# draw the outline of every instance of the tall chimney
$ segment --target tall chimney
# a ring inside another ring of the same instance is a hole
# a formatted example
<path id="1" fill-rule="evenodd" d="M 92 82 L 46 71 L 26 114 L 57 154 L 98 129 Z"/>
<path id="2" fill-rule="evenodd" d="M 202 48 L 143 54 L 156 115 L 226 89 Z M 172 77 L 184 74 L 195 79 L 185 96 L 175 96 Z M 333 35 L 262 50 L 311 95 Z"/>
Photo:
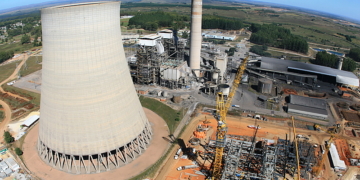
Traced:
<path id="1" fill-rule="evenodd" d="M 201 49 L 202 37 L 201 33 L 202 21 L 202 0 L 192 0 L 192 9 L 191 16 L 192 14 L 191 24 L 191 28 L 190 51 L 190 68 L 193 69 L 200 69 L 200 57 Z M 195 71 L 196 76 L 199 77 L 200 71 L 196 70 L 198 71 Z"/>

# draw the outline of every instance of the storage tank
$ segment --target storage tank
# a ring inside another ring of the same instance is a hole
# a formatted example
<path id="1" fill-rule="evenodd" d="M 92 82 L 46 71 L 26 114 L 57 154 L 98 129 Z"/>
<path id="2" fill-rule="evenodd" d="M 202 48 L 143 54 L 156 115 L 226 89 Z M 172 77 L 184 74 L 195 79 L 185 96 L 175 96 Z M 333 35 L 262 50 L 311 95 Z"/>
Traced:
<path id="1" fill-rule="evenodd" d="M 222 92 L 224 94 L 222 95 L 228 96 L 229 95 L 230 87 L 228 84 L 222 84 L 218 85 L 218 92 Z"/>
<path id="2" fill-rule="evenodd" d="M 150 142 L 152 133 L 150 124 L 138 99 L 130 74 L 123 47 L 120 26 L 120 2 L 91 2 L 57 6 L 46 8 L 41 10 L 43 49 L 42 80 L 39 128 L 39 134 L 37 148 L 40 158 L 46 163 L 59 170 L 74 174 L 92 174 L 111 170 L 129 163 L 143 153 Z"/>
<path id="3" fill-rule="evenodd" d="M 181 103 L 182 101 L 181 95 L 177 94 L 176 93 L 173 97 L 173 102 L 176 103 Z"/>
<path id="4" fill-rule="evenodd" d="M 162 93 L 163 97 L 168 97 L 168 92 L 167 91 L 163 91 Z"/>
<path id="5" fill-rule="evenodd" d="M 272 84 L 273 84 L 271 80 L 263 78 L 262 78 L 258 80 L 258 85 L 257 89 L 259 93 L 270 94 L 271 94 L 272 88 Z"/>

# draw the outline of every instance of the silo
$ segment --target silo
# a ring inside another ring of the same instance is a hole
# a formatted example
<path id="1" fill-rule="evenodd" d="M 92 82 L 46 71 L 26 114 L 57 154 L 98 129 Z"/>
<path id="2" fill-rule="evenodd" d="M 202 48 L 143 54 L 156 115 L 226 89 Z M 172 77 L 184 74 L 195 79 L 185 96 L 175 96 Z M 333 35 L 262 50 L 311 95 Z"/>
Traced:
<path id="1" fill-rule="evenodd" d="M 268 79 L 262 78 L 258 80 L 258 86 L 257 88 L 259 93 L 270 94 L 271 94 L 272 88 L 272 81 Z"/>
<path id="2" fill-rule="evenodd" d="M 202 37 L 201 33 L 202 21 L 202 0 L 192 0 L 191 16 L 191 20 L 190 45 L 190 68 L 193 69 L 200 69 L 200 57 L 201 49 Z M 200 74 L 198 70 L 194 72 L 198 78 Z"/>
<path id="3" fill-rule="evenodd" d="M 97 173 L 114 169 L 132 161 L 145 150 L 151 139 L 151 127 L 138 99 L 130 75 L 123 48 L 120 26 L 120 2 L 91 2 L 58 6 L 47 8 L 41 10 L 43 45 L 42 84 L 41 93 L 41 117 L 39 127 L 38 152 L 42 160 L 53 167 L 73 174 Z"/>
<path id="4" fill-rule="evenodd" d="M 173 97 L 173 102 L 179 104 L 177 103 L 181 103 L 182 99 L 180 94 L 175 94 Z"/>
<path id="5" fill-rule="evenodd" d="M 227 84 L 221 84 L 219 85 L 218 86 L 218 91 L 223 93 L 224 96 L 228 96 L 230 91 L 230 86 Z"/>

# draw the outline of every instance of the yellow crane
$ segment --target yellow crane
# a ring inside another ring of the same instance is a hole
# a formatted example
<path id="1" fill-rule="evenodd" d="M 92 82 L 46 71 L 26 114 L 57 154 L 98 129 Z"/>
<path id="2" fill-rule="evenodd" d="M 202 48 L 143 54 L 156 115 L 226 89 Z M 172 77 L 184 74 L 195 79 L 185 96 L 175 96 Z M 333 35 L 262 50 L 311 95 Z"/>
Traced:
<path id="1" fill-rule="evenodd" d="M 241 81 L 243 73 L 244 73 L 249 56 L 248 55 L 241 63 L 239 67 L 228 96 L 226 102 L 225 102 L 223 94 L 220 92 L 218 93 L 216 98 L 217 108 L 217 113 L 216 118 L 218 122 L 217 128 L 216 141 L 216 145 L 215 158 L 213 164 L 213 169 L 212 178 L 213 180 L 217 180 L 221 178 L 222 165 L 223 159 L 223 153 L 225 145 L 227 130 L 226 119 L 226 115 L 231 105 L 232 100 L 239 85 Z"/>
<path id="2" fill-rule="evenodd" d="M 321 162 L 318 165 L 313 167 L 313 172 L 316 178 L 318 176 L 322 169 L 324 163 L 328 156 L 329 151 L 331 144 L 332 143 L 335 136 L 335 135 L 331 133 L 330 135 L 331 135 L 328 141 L 325 146 L 325 151 L 319 162 Z"/>

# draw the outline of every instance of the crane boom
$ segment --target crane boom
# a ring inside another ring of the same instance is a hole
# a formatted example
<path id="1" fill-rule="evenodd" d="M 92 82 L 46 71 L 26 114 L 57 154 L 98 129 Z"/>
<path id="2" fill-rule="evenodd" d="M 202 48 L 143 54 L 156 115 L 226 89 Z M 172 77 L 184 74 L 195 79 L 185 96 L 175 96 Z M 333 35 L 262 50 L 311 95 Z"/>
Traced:
<path id="1" fill-rule="evenodd" d="M 214 161 L 213 166 L 213 171 L 212 178 L 213 180 L 217 180 L 221 178 L 221 174 L 223 157 L 223 153 L 225 145 L 226 139 L 227 128 L 226 121 L 226 115 L 231 105 L 232 100 L 239 85 L 243 74 L 246 68 L 246 65 L 249 57 L 248 55 L 241 63 L 239 67 L 231 88 L 227 99 L 225 104 L 223 93 L 219 92 L 217 95 L 216 101 L 217 105 L 217 113 L 216 118 L 218 122 L 217 128 L 216 141 L 216 148 Z"/>
<path id="2" fill-rule="evenodd" d="M 292 123 L 294 136 L 295 148 L 296 153 L 297 167 L 297 180 L 301 180 L 300 174 L 301 176 L 300 166 L 300 162 L 298 148 L 297 137 L 296 130 L 294 122 L 294 118 L 292 115 Z"/>

